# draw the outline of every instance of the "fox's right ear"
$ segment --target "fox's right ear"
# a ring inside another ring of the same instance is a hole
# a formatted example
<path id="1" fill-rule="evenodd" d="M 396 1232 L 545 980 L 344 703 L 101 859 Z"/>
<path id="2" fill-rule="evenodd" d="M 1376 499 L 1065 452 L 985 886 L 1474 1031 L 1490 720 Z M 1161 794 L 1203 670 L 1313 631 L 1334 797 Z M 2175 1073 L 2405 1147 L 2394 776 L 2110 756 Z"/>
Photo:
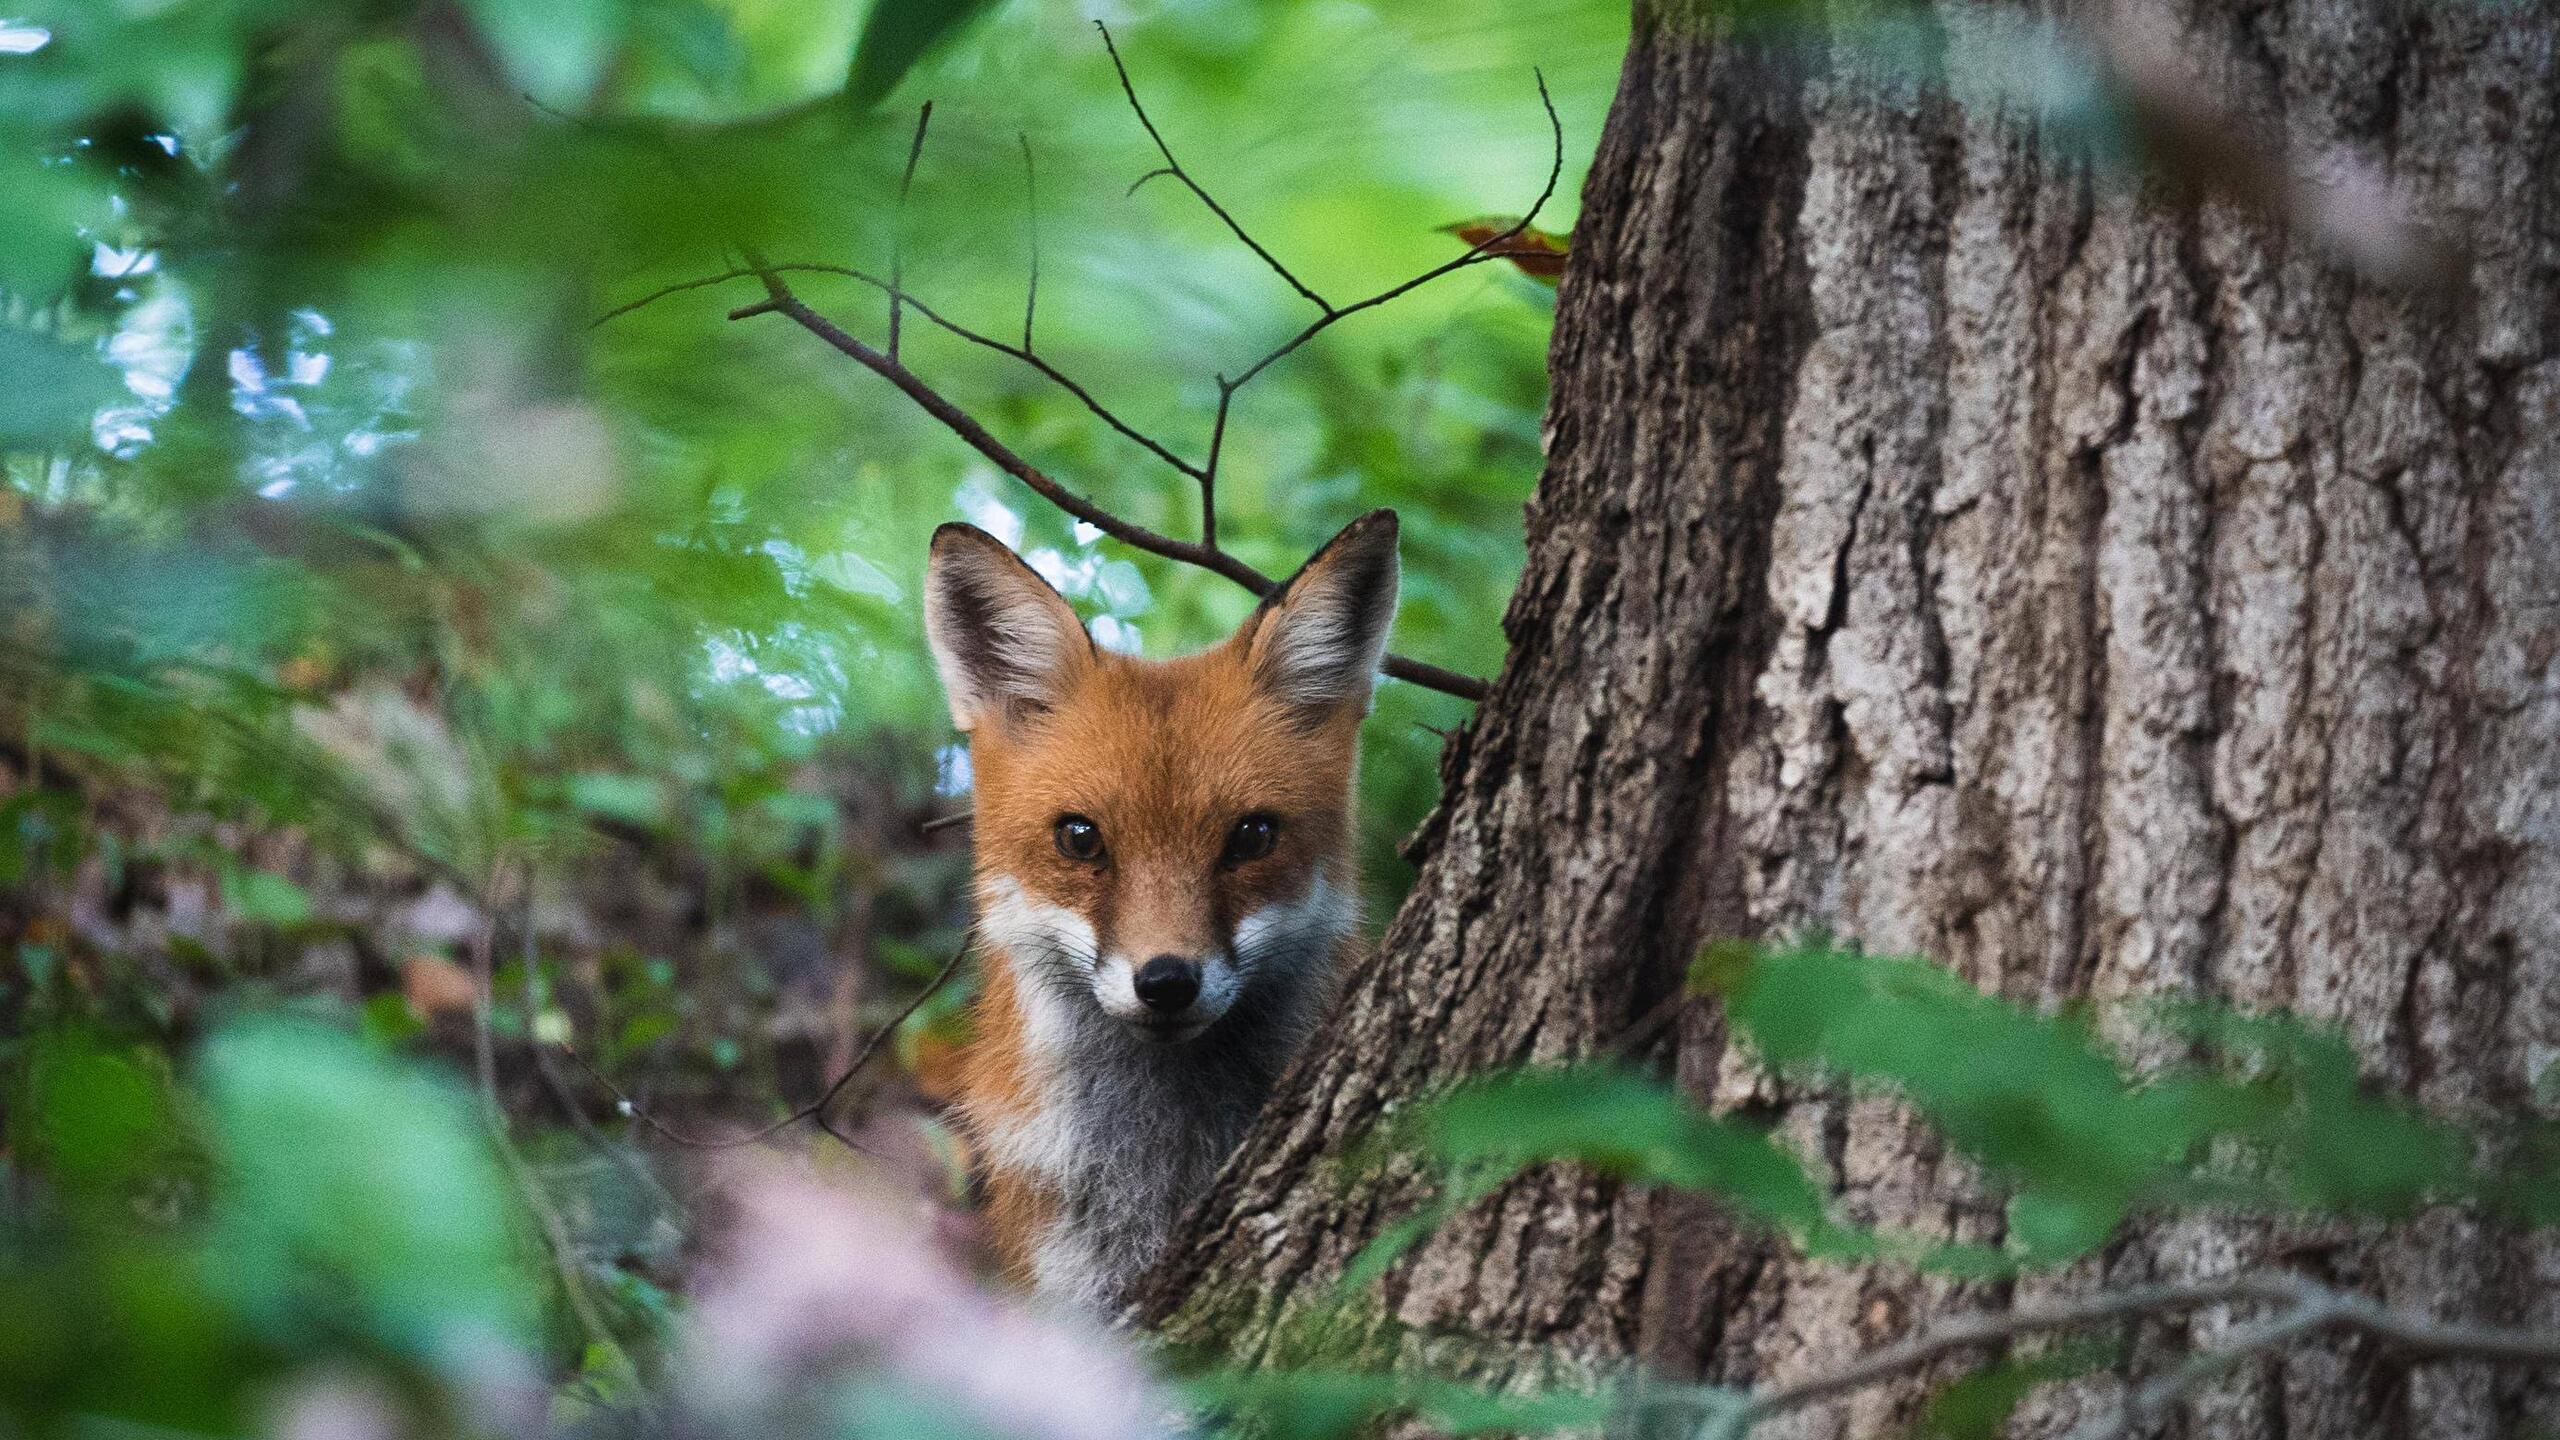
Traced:
<path id="1" fill-rule="evenodd" d="M 952 522 L 938 528 L 932 541 L 925 596 L 926 629 L 955 726 L 972 731 L 986 718 L 1053 706 L 1092 659 L 1092 641 L 1069 605 L 1048 583 L 1000 541 L 974 526 Z"/>

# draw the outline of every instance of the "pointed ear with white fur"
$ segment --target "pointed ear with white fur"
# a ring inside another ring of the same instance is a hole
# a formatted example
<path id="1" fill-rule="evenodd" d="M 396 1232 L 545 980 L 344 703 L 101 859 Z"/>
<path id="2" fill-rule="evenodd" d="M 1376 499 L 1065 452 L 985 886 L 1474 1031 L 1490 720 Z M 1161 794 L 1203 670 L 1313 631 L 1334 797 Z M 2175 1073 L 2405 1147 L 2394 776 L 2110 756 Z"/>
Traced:
<path id="1" fill-rule="evenodd" d="M 927 633 L 955 726 L 967 732 L 989 718 L 1034 712 L 1052 707 L 1092 661 L 1092 642 L 1072 608 L 1047 582 L 1000 541 L 973 526 L 952 522 L 936 530 L 929 560 L 924 608 Z"/>
<path id="2" fill-rule="evenodd" d="M 1322 710 L 1345 705 L 1367 710 L 1385 648 L 1398 597 L 1397 518 L 1392 510 L 1378 510 L 1356 520 L 1325 545 L 1249 619 L 1249 651 L 1257 680 L 1266 690 L 1292 704 Z"/>

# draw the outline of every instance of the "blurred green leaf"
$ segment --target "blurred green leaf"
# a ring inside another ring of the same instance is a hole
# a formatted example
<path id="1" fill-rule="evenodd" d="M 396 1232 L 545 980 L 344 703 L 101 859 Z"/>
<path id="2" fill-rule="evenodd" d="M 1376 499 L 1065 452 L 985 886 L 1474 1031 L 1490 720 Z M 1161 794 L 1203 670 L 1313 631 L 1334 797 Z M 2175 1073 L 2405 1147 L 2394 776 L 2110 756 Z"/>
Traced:
<path id="1" fill-rule="evenodd" d="M 563 108 L 582 108 L 597 88 L 630 20 L 629 0 L 468 0 L 465 7 L 505 64 L 510 79 L 537 101 Z"/>
<path id="2" fill-rule="evenodd" d="M 225 907 L 250 922 L 278 928 L 288 928 L 307 924 L 315 912 L 309 894 L 289 878 L 266 870 L 234 865 L 223 869 L 221 888 Z"/>
<path id="3" fill-rule="evenodd" d="M 569 782 L 569 800 L 580 810 L 637 825 L 652 826 L 663 823 L 666 813 L 666 796 L 660 783 L 647 777 L 593 772 L 572 776 Z"/>
<path id="4" fill-rule="evenodd" d="M 367 1040 L 383 1050 L 395 1050 L 424 1032 L 426 1027 L 401 993 L 394 991 L 372 996 L 358 1011 L 360 1031 Z"/>
<path id="5" fill-rule="evenodd" d="M 0 450 L 56 445 L 87 445 L 95 410 L 125 393 L 119 379 L 91 347 L 71 344 L 56 337 L 14 327 L 0 326 L 0 396 Z M 6 250 L 7 238 L 0 235 L 0 250 Z"/>
<path id="6" fill-rule="evenodd" d="M 866 111 L 883 101 L 920 59 L 936 46 L 948 40 L 991 6 L 991 0 L 877 0 L 863 29 L 850 68 L 846 94 L 851 105 Z"/>
<path id="7" fill-rule="evenodd" d="M 2122 1353 L 2119 1345 L 2097 1342 L 2063 1343 L 2044 1354 L 2003 1359 L 1947 1384 L 1931 1398 L 1914 1430 L 1924 1440 L 1995 1440 L 2007 1427 L 2019 1404 L 2038 1386 L 2091 1373 L 2115 1363 Z"/>
<path id="8" fill-rule="evenodd" d="M 1521 1394 L 1499 1393 L 1430 1375 L 1365 1372 L 1312 1368 L 1213 1372 L 1192 1378 L 1184 1387 L 1194 1402 L 1224 1420 L 1229 1432 L 1281 1440 L 1336 1440 L 1371 1433 L 1382 1418 L 1409 1415 L 1439 1434 L 1461 1436 L 1571 1432 L 1605 1423 L 1617 1412 L 1622 1398 L 1605 1390 L 1558 1388 Z"/>
<path id="9" fill-rule="evenodd" d="M 17 152 L 0 155 L 0 288 L 39 298 L 55 296 L 89 262 L 93 243 L 82 234 L 107 216 L 111 202 L 108 187 L 86 171 Z M 12 386 L 11 402 L 33 409 L 39 418 L 58 408 L 51 400 L 25 395 L 20 387 Z M 0 427 L 0 438 L 11 432 Z"/>
<path id="10" fill-rule="evenodd" d="M 209 1255 L 216 1285 L 265 1333 L 280 1342 L 337 1334 L 436 1366 L 476 1364 L 491 1343 L 521 1345 L 528 1339 L 533 1306 L 508 1189 L 466 1099 L 445 1081 L 316 1023 L 277 1017 L 244 1020 L 209 1040 L 199 1062 L 219 1174 Z"/>
<path id="11" fill-rule="evenodd" d="M 56 1182 L 90 1192 L 130 1188 L 170 1165 L 180 1146 L 176 1106 L 165 1064 L 155 1052 L 111 1048 L 89 1036 L 75 1032 L 36 1036 L 25 1059 L 21 1123 L 13 1127 L 22 1159 L 42 1167 Z"/>
<path id="12" fill-rule="evenodd" d="M 1570 1160 L 1623 1182 L 1712 1189 L 1746 1215 L 1785 1230 L 1807 1248 L 1825 1254 L 1867 1253 L 1875 1238 L 1834 1223 L 1825 1196 L 1795 1158 L 1756 1128 L 1705 1115 L 1679 1093 L 1633 1073 L 1604 1068 L 1523 1070 L 1485 1077 L 1423 1103 L 1377 1138 L 1387 1145 L 1418 1149 L 1436 1163 L 1444 1179 L 1440 1195 L 1426 1210 L 1387 1227 L 1345 1268 L 1344 1287 L 1364 1286 L 1452 1215 L 1534 1165 Z"/>

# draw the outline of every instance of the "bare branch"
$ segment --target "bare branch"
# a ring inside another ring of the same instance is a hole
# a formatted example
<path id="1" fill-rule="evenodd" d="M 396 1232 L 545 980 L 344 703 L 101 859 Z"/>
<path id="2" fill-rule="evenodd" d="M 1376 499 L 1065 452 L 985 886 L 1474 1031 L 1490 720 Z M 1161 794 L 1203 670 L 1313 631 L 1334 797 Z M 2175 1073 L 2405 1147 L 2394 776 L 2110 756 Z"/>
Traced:
<path id="1" fill-rule="evenodd" d="M 1560 181 L 1564 157 L 1562 126 L 1541 70 L 1535 75 L 1541 104 L 1550 123 L 1552 148 L 1550 172 L 1536 200 L 1510 229 L 1488 237 L 1463 254 L 1360 301 L 1328 311 L 1234 377 L 1217 376 L 1218 399 L 1208 460 L 1194 475 L 1202 494 L 1204 543 L 1215 544 L 1214 488 L 1223 439 L 1235 393 L 1269 368 L 1345 317 L 1383 305 L 1456 270 L 1502 257 L 1510 241 L 1527 231 L 1552 197 Z"/>
<path id="2" fill-rule="evenodd" d="M 1236 375 L 1215 376 L 1217 400 L 1205 461 L 1193 463 L 1112 412 L 1086 387 L 1033 351 L 1039 262 L 1036 175 L 1027 136 L 1022 137 L 1031 212 L 1032 262 L 1020 345 L 996 339 L 951 320 L 905 291 L 898 271 L 885 281 L 853 267 L 821 264 L 770 264 L 751 254 L 749 266 L 663 288 L 604 312 L 597 325 L 674 294 L 738 279 L 757 278 L 767 287 L 766 299 L 730 311 L 732 320 L 779 312 L 892 383 L 986 458 L 1065 512 L 1134 548 L 1223 575 L 1259 596 L 1271 594 L 1276 582 L 1220 547 L 1215 486 L 1237 391 L 1344 317 L 1384 305 L 1444 275 L 1505 255 L 1508 243 L 1530 228 L 1560 184 L 1564 153 L 1561 123 L 1542 72 L 1535 79 L 1552 134 L 1551 166 L 1538 197 L 1511 229 L 1490 235 L 1465 253 L 1353 304 L 1335 307 L 1307 288 L 1247 232 L 1183 169 L 1146 113 L 1106 26 L 1097 22 L 1126 97 L 1168 164 L 1139 178 L 1132 190 L 1161 175 L 1180 179 L 1251 249 L 1324 313 Z M 1196 483 L 1201 500 L 1200 540 L 1184 542 L 1128 521 L 1058 483 L 993 436 L 983 425 L 905 366 L 896 345 L 898 318 L 909 307 L 949 334 L 1027 365 L 1073 396 L 1106 425 Z M 884 354 L 809 309 L 780 277 L 788 273 L 824 273 L 849 278 L 883 292 L 890 302 L 892 346 Z M 1383 660 L 1386 675 L 1476 702 L 1489 693 L 1485 681 L 1392 653 Z M 924 127 L 920 116 L 918 138 L 910 156 L 910 178 Z"/>
<path id="3" fill-rule="evenodd" d="M 2305 1299 L 2265 1319 L 2234 1329 L 2224 1345 L 2194 1352 L 2172 1368 L 2135 1388 L 2116 1413 L 2097 1416 L 2074 1429 L 2066 1440 L 2100 1440 L 2108 1436 L 2129 1437 L 2147 1430 L 2200 1389 L 2232 1371 L 2340 1320 L 2333 1296 Z"/>
<path id="4" fill-rule="evenodd" d="M 2223 1346 L 2197 1353 L 2134 1390 L 2122 1407 L 2077 1430 L 2071 1440 L 2095 1440 L 2139 1433 L 2202 1386 L 2235 1368 L 2321 1330 L 2349 1329 L 2395 1345 L 2413 1358 L 2560 1365 L 2560 1335 L 2431 1319 L 2286 1272 L 2256 1272 L 2203 1281 L 2139 1286 L 2056 1303 L 1955 1316 L 1823 1375 L 1738 1396 L 1717 1391 L 1703 1434 L 1731 1440 L 1767 1420 L 1895 1380 L 1962 1352 L 2000 1348 L 2029 1335 L 2180 1314 L 2220 1305 L 2273 1305 L 2277 1313 L 2236 1330 Z"/>
<path id="5" fill-rule="evenodd" d="M 1269 594 L 1277 582 L 1231 554 L 1165 535 L 1123 519 L 1061 485 L 987 431 L 983 425 L 902 364 L 815 313 L 788 288 L 777 271 L 768 269 L 761 275 L 768 289 L 768 300 L 731 312 L 734 320 L 767 313 L 781 313 L 850 358 L 881 375 L 994 464 L 1073 517 L 1139 549 L 1219 573 L 1260 595 Z"/>
<path id="6" fill-rule="evenodd" d="M 1224 576 L 1262 598 L 1272 593 L 1278 582 L 1232 553 L 1204 544 L 1179 540 L 1123 519 L 1057 482 L 987 431 L 983 425 L 908 369 L 811 310 L 785 285 L 776 269 L 764 271 L 769 299 L 731 312 L 733 320 L 768 313 L 780 313 L 889 381 L 1004 472 L 1016 478 L 1069 515 L 1132 547 Z M 1383 669 L 1391 677 L 1473 701 L 1481 701 L 1489 690 L 1483 680 L 1391 653 L 1384 658 Z"/>
<path id="7" fill-rule="evenodd" d="M 1207 458 L 1197 475 L 1200 498 L 1202 544 L 1212 546 L 1217 545 L 1215 482 L 1224 442 L 1234 389 L 1222 373 L 1217 378 L 1218 399 Z"/>
<path id="8" fill-rule="evenodd" d="M 1738 1412 L 1744 1426 L 1856 1392 L 1925 1367 L 1954 1353 L 2004 1345 L 2029 1335 L 2139 1317 L 2180 1312 L 2219 1304 L 2291 1298 L 2291 1289 L 2266 1277 L 2243 1277 L 2221 1281 L 2143 1286 L 2045 1306 L 2025 1306 L 1956 1316 L 1933 1324 L 1924 1332 L 1861 1357 L 1828 1374 L 1751 1394 Z"/>
<path id="9" fill-rule="evenodd" d="M 902 311 L 904 307 L 903 284 L 903 242 L 906 208 L 932 113 L 932 102 L 928 100 L 922 104 L 902 177 L 893 222 L 888 331 L 888 353 L 894 357 L 900 353 Z"/>
<path id="10" fill-rule="evenodd" d="M 1198 478 L 1201 468 L 1177 455 L 1115 414 L 1081 384 L 1037 354 L 954 321 L 911 294 L 903 293 L 891 282 L 850 266 L 813 263 L 776 263 L 766 267 L 773 273 L 817 273 L 853 279 L 899 301 L 951 336 L 1022 362 L 1070 394 L 1113 430 L 1187 476 Z M 738 267 L 719 274 L 667 286 L 604 312 L 595 323 L 599 325 L 676 294 L 732 281 L 761 278 L 759 270 Z M 769 301 L 757 313 L 771 313 Z M 743 318 L 742 313 L 732 312 L 731 319 Z"/>
<path id="11" fill-rule="evenodd" d="M 1181 181 L 1234 235 L 1294 290 L 1330 317 L 1335 308 L 1304 283 L 1262 245 L 1181 166 L 1140 102 L 1126 67 L 1118 53 L 1106 24 L 1098 18 L 1094 23 L 1101 34 L 1123 90 L 1138 119 L 1166 162 L 1164 167 L 1140 179 L 1138 185 L 1157 175 L 1169 175 Z"/>

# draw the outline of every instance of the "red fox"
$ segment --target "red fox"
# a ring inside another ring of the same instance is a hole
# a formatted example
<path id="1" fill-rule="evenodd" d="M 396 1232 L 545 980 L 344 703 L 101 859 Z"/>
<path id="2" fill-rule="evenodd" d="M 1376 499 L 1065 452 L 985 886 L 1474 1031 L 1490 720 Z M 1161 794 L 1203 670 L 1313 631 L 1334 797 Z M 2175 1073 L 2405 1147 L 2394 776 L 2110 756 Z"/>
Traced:
<path id="1" fill-rule="evenodd" d="M 926 591 L 926 629 L 955 725 L 970 736 L 976 888 L 984 976 L 957 1082 L 960 1118 L 985 1166 L 992 1237 L 1008 1272 L 1041 1294 L 1092 1310 L 1106 1309 L 1161 1249 L 1186 1206 L 1203 1191 L 1320 1015 L 1358 919 L 1353 813 L 1357 742 L 1397 599 L 1396 517 L 1379 510 L 1347 526 L 1219 646 L 1157 663 L 1096 646 L 1066 601 L 999 541 L 970 525 L 946 524 L 934 535 Z"/>

